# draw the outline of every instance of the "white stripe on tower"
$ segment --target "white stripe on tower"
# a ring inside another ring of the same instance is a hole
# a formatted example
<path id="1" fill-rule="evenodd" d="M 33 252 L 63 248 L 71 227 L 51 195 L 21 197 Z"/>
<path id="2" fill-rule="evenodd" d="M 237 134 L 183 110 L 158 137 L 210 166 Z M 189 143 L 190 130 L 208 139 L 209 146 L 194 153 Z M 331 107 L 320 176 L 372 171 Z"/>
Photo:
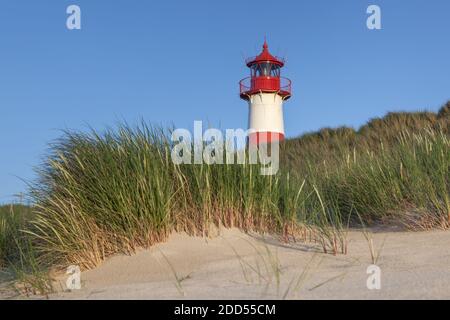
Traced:
<path id="1" fill-rule="evenodd" d="M 249 128 L 251 132 L 260 133 L 266 132 L 267 133 L 275 133 L 284 135 L 283 106 L 283 98 L 276 93 L 257 93 L 249 96 Z"/>

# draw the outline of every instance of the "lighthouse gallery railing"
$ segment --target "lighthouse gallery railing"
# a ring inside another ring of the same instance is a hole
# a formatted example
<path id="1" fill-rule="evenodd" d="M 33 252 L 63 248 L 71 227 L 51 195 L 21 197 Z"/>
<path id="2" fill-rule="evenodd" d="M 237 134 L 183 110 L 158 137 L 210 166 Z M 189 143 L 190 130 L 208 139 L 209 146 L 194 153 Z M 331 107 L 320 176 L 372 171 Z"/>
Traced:
<path id="1" fill-rule="evenodd" d="M 281 92 L 285 94 L 291 95 L 291 80 L 287 78 L 283 77 L 247 77 L 239 81 L 240 89 L 240 94 L 247 94 L 260 91 L 277 91 Z"/>

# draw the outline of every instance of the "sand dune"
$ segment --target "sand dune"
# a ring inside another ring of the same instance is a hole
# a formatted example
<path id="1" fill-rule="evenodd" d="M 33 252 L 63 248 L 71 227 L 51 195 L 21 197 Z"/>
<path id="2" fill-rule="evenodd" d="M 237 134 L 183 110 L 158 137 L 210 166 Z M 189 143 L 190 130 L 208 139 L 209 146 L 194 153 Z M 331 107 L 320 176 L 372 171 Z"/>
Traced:
<path id="1" fill-rule="evenodd" d="M 380 232 L 373 235 L 375 246 L 377 250 L 383 245 L 377 265 L 381 268 L 381 290 L 371 290 L 367 288 L 367 267 L 372 264 L 367 242 L 362 233 L 354 231 L 349 233 L 349 254 L 336 256 L 322 253 L 319 246 L 314 244 L 295 243 L 285 244 L 272 237 L 245 234 L 237 230 L 221 230 L 220 235 L 211 239 L 197 238 L 175 233 L 166 243 L 160 244 L 149 250 L 143 250 L 132 256 L 116 256 L 109 259 L 99 268 L 81 273 L 82 289 L 69 292 L 62 291 L 52 295 L 53 299 L 232 299 L 372 299 L 409 299 L 450 298 L 450 232 L 439 231 L 414 233 L 402 232 Z M 64 288 L 64 277 L 60 277 L 60 287 Z"/>

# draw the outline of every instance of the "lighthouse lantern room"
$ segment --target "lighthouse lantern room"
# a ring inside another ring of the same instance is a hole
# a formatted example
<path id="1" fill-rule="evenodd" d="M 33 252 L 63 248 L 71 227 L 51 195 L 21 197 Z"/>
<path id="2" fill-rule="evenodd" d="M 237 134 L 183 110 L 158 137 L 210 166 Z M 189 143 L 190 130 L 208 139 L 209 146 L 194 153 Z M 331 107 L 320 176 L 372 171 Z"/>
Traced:
<path id="1" fill-rule="evenodd" d="M 240 97 L 249 102 L 249 145 L 259 145 L 263 143 L 269 143 L 283 140 L 285 134 L 284 129 L 283 112 L 282 108 L 283 102 L 291 97 L 291 80 L 280 76 L 280 71 L 284 64 L 284 59 L 274 56 L 269 53 L 267 42 L 265 41 L 263 46 L 263 50 L 258 56 L 247 59 L 246 64 L 250 71 L 250 77 L 245 78 L 240 81 Z"/>

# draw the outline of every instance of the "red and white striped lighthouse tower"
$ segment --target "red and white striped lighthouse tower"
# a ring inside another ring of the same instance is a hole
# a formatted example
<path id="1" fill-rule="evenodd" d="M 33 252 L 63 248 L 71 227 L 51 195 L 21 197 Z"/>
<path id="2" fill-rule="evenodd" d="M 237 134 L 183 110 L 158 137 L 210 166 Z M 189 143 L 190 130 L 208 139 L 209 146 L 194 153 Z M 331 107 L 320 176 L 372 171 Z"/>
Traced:
<path id="1" fill-rule="evenodd" d="M 291 98 L 291 80 L 280 76 L 280 70 L 284 65 L 284 60 L 269 53 L 267 42 L 264 40 L 263 50 L 258 56 L 247 59 L 246 64 L 250 69 L 250 77 L 245 78 L 240 81 L 240 97 L 249 102 L 249 130 L 250 128 L 249 141 L 249 145 L 258 145 L 264 143 L 269 143 L 283 140 L 285 135 L 284 129 L 283 112 L 283 101 Z"/>

